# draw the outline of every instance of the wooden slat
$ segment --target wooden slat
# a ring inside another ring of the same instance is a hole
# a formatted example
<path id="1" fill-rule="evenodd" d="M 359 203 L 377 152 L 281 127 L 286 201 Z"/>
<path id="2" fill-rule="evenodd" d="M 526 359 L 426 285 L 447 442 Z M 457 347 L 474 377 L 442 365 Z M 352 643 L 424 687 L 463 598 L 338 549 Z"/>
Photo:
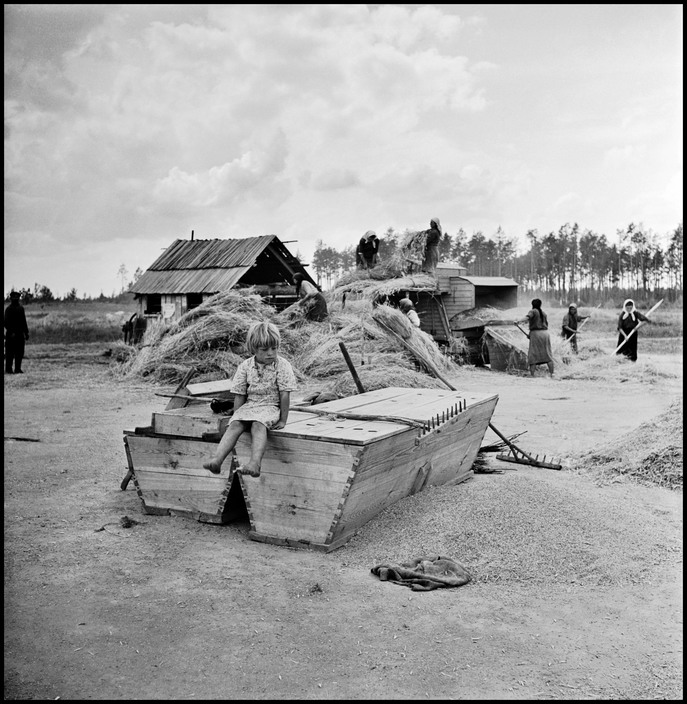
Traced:
<path id="1" fill-rule="evenodd" d="M 193 405 L 182 408 L 153 413 L 152 424 L 153 432 L 161 434 L 196 438 L 200 438 L 206 433 L 223 433 L 231 420 L 231 417 L 213 413 L 207 404 L 202 405 Z"/>
<path id="2" fill-rule="evenodd" d="M 365 445 L 381 439 L 409 431 L 406 424 L 384 421 L 365 421 L 342 418 L 333 419 L 326 416 L 292 410 L 289 415 L 288 422 L 284 429 L 270 432 L 270 436 L 322 440 L 357 445 Z"/>
<path id="3" fill-rule="evenodd" d="M 226 479 L 232 473 L 232 464 L 231 457 L 224 461 L 220 475 L 214 475 L 201 466 L 210 459 L 214 450 L 214 444 L 183 438 L 165 438 L 128 435 L 127 439 L 135 474 L 144 469 L 150 472 L 168 473 L 174 475 L 187 475 L 201 478 L 212 477 L 220 477 Z"/>
<path id="4" fill-rule="evenodd" d="M 221 515 L 229 492 L 230 486 L 226 477 L 220 479 L 215 475 L 201 479 L 187 475 L 178 475 L 155 472 L 149 472 L 144 469 L 137 469 L 135 474 L 144 503 L 150 507 L 174 509 L 190 512 L 198 511 L 204 513 L 215 515 Z"/>
<path id="5" fill-rule="evenodd" d="M 206 382 L 202 382 L 187 384 L 186 388 L 192 396 L 216 396 L 223 393 L 229 394 L 229 397 L 234 396 L 230 390 L 232 379 L 225 379 Z"/>
<path id="6" fill-rule="evenodd" d="M 349 411 L 377 416 L 389 415 L 408 418 L 413 420 L 424 421 L 444 412 L 451 407 L 465 399 L 469 405 L 494 397 L 490 395 L 438 389 L 407 389 L 395 387 L 390 387 L 318 405 L 324 411 Z"/>

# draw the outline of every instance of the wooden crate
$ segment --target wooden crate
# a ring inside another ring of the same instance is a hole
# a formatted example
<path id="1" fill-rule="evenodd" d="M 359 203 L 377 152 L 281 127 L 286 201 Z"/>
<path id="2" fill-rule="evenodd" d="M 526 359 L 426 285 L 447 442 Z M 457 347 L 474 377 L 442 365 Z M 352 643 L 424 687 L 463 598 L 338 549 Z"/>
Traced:
<path id="1" fill-rule="evenodd" d="M 225 462 L 220 475 L 211 474 L 201 466 L 210 457 L 228 418 L 200 413 L 197 405 L 154 414 L 152 426 L 125 432 L 125 445 L 137 490 L 147 513 L 176 513 L 215 523 L 228 521 L 227 503 L 240 488 L 250 524 L 249 537 L 258 541 L 328 551 L 344 545 L 357 530 L 387 506 L 428 486 L 461 482 L 468 477 L 497 402 L 497 395 L 463 394 L 452 390 L 391 388 L 381 389 L 315 406 L 292 408 L 286 428 L 270 432 L 259 478 L 235 474 L 237 459 L 245 462 L 250 454 L 250 435 L 240 437 L 234 455 Z"/>
<path id="2" fill-rule="evenodd" d="M 267 542 L 330 551 L 344 544 L 359 528 L 389 505 L 428 486 L 460 482 L 468 477 L 499 397 L 430 389 L 406 389 L 395 387 L 373 391 L 311 407 L 318 415 L 292 410 L 287 427 L 271 434 L 259 478 L 241 477 L 241 484 L 251 524 L 250 538 Z M 242 459 L 250 453 L 249 442 L 243 436 L 237 445 L 237 455 Z M 355 414 L 359 419 L 345 418 L 345 414 Z"/>

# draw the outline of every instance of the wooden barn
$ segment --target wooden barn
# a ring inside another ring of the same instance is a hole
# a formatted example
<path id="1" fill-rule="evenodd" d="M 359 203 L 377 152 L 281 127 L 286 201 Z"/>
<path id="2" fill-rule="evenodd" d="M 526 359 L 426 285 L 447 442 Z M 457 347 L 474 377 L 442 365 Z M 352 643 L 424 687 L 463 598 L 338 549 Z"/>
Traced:
<path id="1" fill-rule="evenodd" d="M 274 234 L 240 239 L 176 239 L 141 276 L 131 289 L 139 303 L 139 315 L 145 318 L 164 319 L 169 322 L 179 318 L 187 311 L 196 307 L 212 295 L 235 288 L 254 286 L 266 302 L 280 310 L 297 301 L 292 280 L 294 273 L 302 273 L 307 281 L 315 283 L 303 265 Z"/>

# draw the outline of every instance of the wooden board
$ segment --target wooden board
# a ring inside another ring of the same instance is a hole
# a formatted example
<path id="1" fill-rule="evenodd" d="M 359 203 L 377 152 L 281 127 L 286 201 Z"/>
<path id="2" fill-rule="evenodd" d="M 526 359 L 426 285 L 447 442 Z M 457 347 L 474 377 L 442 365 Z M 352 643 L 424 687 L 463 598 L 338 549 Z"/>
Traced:
<path id="1" fill-rule="evenodd" d="M 469 405 L 493 396 L 493 394 L 483 394 L 437 389 L 388 387 L 341 399 L 320 404 L 316 408 L 326 411 L 346 411 L 378 417 L 399 417 L 421 422 L 426 422 L 443 414 L 448 409 L 464 402 Z"/>
<path id="2" fill-rule="evenodd" d="M 232 417 L 214 413 L 210 408 L 209 403 L 204 403 L 153 413 L 151 427 L 153 432 L 165 435 L 171 435 L 184 437 L 201 438 L 207 433 L 216 433 L 223 434 Z"/>
<path id="3" fill-rule="evenodd" d="M 234 396 L 230 389 L 233 379 L 220 380 L 205 382 L 191 383 L 187 384 L 186 388 L 191 396 L 211 396 L 219 398 L 230 398 Z"/>
<path id="4" fill-rule="evenodd" d="M 279 437 L 298 438 L 343 443 L 353 445 L 365 445 L 376 441 L 380 439 L 393 436 L 408 430 L 407 424 L 386 421 L 356 420 L 291 410 L 288 418 L 288 422 L 284 429 L 270 432 L 270 437 L 276 441 Z M 328 404 L 318 404 L 317 409 L 322 412 L 326 412 Z"/>

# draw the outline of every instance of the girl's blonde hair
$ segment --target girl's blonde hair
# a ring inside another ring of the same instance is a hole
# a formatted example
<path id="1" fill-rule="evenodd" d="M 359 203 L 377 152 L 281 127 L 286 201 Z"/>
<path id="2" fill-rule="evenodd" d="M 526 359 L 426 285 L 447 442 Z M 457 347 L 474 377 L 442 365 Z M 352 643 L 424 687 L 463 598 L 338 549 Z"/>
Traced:
<path id="1" fill-rule="evenodd" d="M 246 348 L 253 355 L 258 348 L 263 348 L 270 347 L 279 348 L 281 340 L 279 329 L 273 323 L 267 322 L 258 322 L 252 324 L 248 331 L 246 339 Z"/>

